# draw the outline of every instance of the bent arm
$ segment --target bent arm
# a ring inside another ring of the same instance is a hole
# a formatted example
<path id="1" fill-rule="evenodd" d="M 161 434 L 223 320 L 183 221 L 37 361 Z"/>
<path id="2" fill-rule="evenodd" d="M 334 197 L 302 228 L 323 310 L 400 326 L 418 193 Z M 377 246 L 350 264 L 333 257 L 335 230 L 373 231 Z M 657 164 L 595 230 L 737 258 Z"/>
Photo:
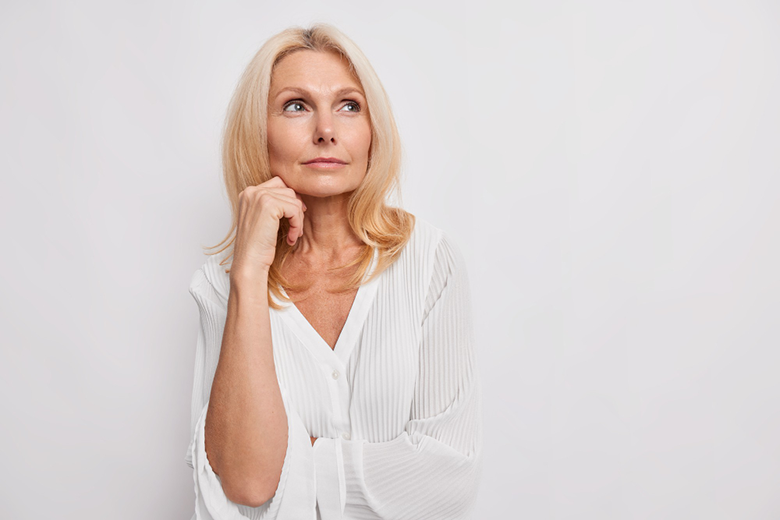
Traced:
<path id="1" fill-rule="evenodd" d="M 373 443 L 362 440 L 319 438 L 314 446 L 318 501 L 329 504 L 329 511 L 349 506 L 351 511 L 371 512 L 371 518 L 386 520 L 414 519 L 423 520 L 468 519 L 477 497 L 482 466 L 481 435 L 479 429 L 480 403 L 480 391 L 477 385 L 463 395 L 463 400 L 441 416 L 421 421 L 410 422 L 402 434 L 390 441 Z M 340 484 L 340 472 L 344 480 Z"/>
<path id="2" fill-rule="evenodd" d="M 482 448 L 481 387 L 477 368 L 469 284 L 463 257 L 447 236 L 443 235 L 436 252 L 435 266 L 422 323 L 418 376 L 408 423 L 397 437 L 387 442 L 320 438 L 314 445 L 318 500 L 330 501 L 333 507 L 348 505 L 353 512 L 369 512 L 370 517 L 385 520 L 415 519 L 426 520 L 468 519 L 476 498 L 481 474 Z"/>
<path id="3" fill-rule="evenodd" d="M 289 408 L 277 382 L 270 339 L 270 321 L 264 292 L 265 307 L 249 298 L 242 298 L 242 292 L 232 286 L 227 311 L 201 268 L 193 277 L 189 289 L 199 306 L 200 318 L 196 356 L 190 445 L 186 459 L 193 469 L 196 497 L 196 518 L 204 520 L 252 518 L 256 519 L 309 518 L 315 507 L 312 449 L 307 430 L 295 412 Z"/>
<path id="4" fill-rule="evenodd" d="M 287 419 L 275 371 L 266 288 L 268 275 L 261 271 L 256 278 L 232 281 L 219 359 L 212 386 L 205 422 L 205 448 L 212 466 L 221 479 L 226 495 L 235 502 L 255 507 L 267 501 L 275 493 L 281 473 L 287 442 Z"/>

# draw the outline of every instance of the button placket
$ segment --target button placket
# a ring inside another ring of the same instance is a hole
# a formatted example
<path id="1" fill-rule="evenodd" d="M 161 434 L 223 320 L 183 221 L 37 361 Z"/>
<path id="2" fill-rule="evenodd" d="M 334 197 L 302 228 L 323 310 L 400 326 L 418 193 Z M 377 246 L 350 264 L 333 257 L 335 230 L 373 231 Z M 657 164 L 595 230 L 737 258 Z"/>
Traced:
<path id="1" fill-rule="evenodd" d="M 340 433 L 341 437 L 346 440 L 351 440 L 351 434 L 348 413 L 350 398 L 350 393 L 346 377 L 343 377 L 343 371 L 336 367 L 331 366 L 330 377 L 332 384 L 328 385 L 331 391 L 331 401 L 333 406 L 332 413 L 332 424 L 336 431 Z"/>

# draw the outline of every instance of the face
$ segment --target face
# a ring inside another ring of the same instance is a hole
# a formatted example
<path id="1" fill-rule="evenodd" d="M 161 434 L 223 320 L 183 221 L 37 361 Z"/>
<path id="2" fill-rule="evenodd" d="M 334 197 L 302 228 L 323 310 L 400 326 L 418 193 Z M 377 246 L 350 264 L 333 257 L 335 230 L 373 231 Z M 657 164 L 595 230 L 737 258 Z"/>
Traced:
<path id="1" fill-rule="evenodd" d="M 350 192 L 358 188 L 366 174 L 371 140 L 371 130 L 367 104 L 359 81 L 350 73 L 347 62 L 336 53 L 301 50 L 288 55 L 278 62 L 272 76 L 269 98 L 267 129 L 271 174 L 280 176 L 286 185 L 300 194 L 316 197 L 328 197 Z M 340 163 L 311 162 L 314 158 L 336 158 Z"/>

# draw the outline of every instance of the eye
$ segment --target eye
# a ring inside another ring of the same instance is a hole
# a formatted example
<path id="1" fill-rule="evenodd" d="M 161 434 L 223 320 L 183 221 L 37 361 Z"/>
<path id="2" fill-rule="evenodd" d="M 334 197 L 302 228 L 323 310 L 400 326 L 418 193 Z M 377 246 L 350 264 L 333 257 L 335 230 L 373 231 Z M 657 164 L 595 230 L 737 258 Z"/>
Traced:
<path id="1" fill-rule="evenodd" d="M 346 111 L 356 112 L 360 112 L 361 109 L 360 104 L 354 101 L 349 101 L 345 106 L 345 107 L 349 107 L 350 106 L 354 108 L 352 110 L 348 110 Z"/>
<path id="2" fill-rule="evenodd" d="M 298 100 L 291 100 L 290 102 L 286 103 L 283 107 L 283 111 L 288 112 L 298 112 L 298 110 L 287 110 L 288 107 L 292 107 L 297 106 L 303 108 L 303 103 Z"/>

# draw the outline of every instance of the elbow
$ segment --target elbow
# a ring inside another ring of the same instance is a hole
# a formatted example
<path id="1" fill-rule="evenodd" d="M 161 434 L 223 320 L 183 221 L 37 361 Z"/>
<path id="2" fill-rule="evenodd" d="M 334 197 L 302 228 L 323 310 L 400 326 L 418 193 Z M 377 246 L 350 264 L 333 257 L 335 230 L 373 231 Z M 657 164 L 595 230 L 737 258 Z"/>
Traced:
<path id="1" fill-rule="evenodd" d="M 225 497 L 237 504 L 252 507 L 258 507 L 263 505 L 275 495 L 280 479 L 281 471 L 276 472 L 275 478 L 268 478 L 268 472 L 263 474 L 249 475 L 245 472 L 232 467 L 222 468 L 217 472 L 216 465 L 209 464 L 220 483 Z"/>
<path id="2" fill-rule="evenodd" d="M 228 478 L 222 478 L 221 481 L 225 496 L 231 501 L 237 504 L 255 508 L 263 505 L 274 497 L 278 487 L 280 474 L 274 479 L 264 478 L 232 480 Z"/>
<path id="3" fill-rule="evenodd" d="M 273 495 L 271 495 L 258 488 L 245 486 L 235 489 L 226 485 L 223 485 L 223 489 L 226 497 L 232 502 L 237 504 L 255 508 L 261 506 L 271 499 Z"/>
<path id="4" fill-rule="evenodd" d="M 207 463 L 215 474 L 222 488 L 222 492 L 227 499 L 236 504 L 255 508 L 263 505 L 275 496 L 280 483 L 286 450 L 269 454 L 263 453 L 259 456 L 248 457 L 245 453 L 233 454 L 227 457 L 216 456 L 210 452 L 210 446 L 205 442 L 204 447 Z"/>

